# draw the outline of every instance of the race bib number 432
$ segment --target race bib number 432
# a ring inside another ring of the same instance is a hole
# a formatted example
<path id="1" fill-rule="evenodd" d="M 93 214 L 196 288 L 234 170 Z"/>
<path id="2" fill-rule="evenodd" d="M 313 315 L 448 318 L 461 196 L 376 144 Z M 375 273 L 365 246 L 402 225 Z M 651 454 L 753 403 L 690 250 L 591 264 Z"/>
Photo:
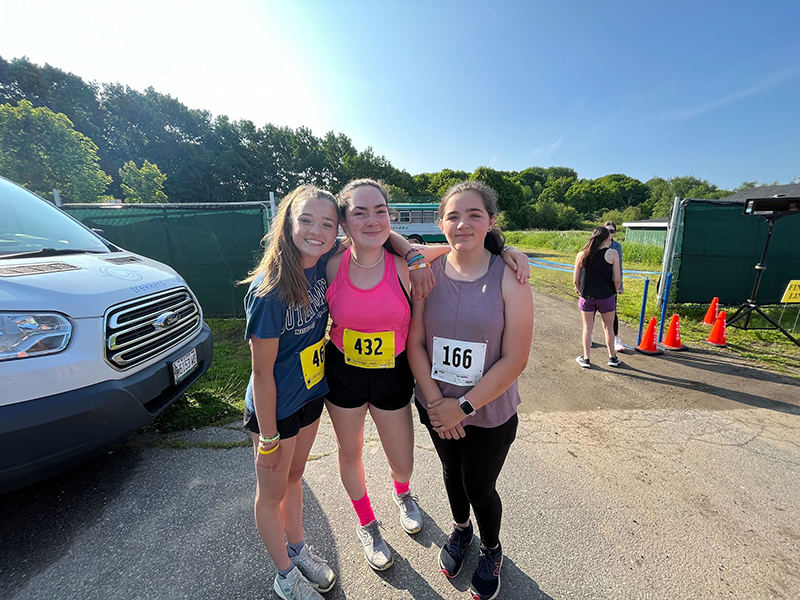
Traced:
<path id="1" fill-rule="evenodd" d="M 364 333 L 349 329 L 345 329 L 343 335 L 343 342 L 345 362 L 356 367 L 373 369 L 380 368 L 393 368 L 395 364 L 395 348 L 394 331 L 389 331 L 369 333 Z"/>
<path id="2" fill-rule="evenodd" d="M 431 377 L 435 380 L 459 386 L 475 386 L 483 376 L 486 350 L 487 346 L 485 343 L 478 343 L 433 336 L 432 366 Z"/>
<path id="3" fill-rule="evenodd" d="M 300 352 L 301 365 L 306 388 L 310 389 L 315 385 L 321 381 L 324 375 L 325 347 L 324 349 L 325 338 L 321 341 L 306 348 Z"/>

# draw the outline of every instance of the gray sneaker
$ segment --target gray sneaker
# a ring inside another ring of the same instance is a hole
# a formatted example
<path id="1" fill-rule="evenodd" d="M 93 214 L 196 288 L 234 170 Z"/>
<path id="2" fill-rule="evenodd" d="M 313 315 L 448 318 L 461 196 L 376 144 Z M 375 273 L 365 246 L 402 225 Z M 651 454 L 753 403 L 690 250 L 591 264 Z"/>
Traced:
<path id="1" fill-rule="evenodd" d="M 336 580 L 336 576 L 325 560 L 315 554 L 308 544 L 305 544 L 298 555 L 291 558 L 292 563 L 297 567 L 312 587 L 322 593 L 330 591 L 334 585 Z"/>
<path id="2" fill-rule="evenodd" d="M 404 530 L 409 534 L 414 534 L 419 532 L 422 527 L 422 520 L 419 508 L 417 504 L 417 499 L 411 495 L 410 491 L 399 495 L 392 489 L 393 497 L 400 511 L 400 523 Z"/>
<path id="3" fill-rule="evenodd" d="M 363 546 L 366 559 L 372 568 L 379 571 L 387 570 L 393 563 L 391 553 L 382 536 L 379 530 L 379 524 L 377 520 L 373 520 L 372 522 L 366 525 L 357 527 L 357 532 Z"/>
<path id="4" fill-rule="evenodd" d="M 302 574 L 298 568 L 293 568 L 285 578 L 281 578 L 277 573 L 273 586 L 275 593 L 284 600 L 323 600 L 323 598 L 310 584 Z"/>

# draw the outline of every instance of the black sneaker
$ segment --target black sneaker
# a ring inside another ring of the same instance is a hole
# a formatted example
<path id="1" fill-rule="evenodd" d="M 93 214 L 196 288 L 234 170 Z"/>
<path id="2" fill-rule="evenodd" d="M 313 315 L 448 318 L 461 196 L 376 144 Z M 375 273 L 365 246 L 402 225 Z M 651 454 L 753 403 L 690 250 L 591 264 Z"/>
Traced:
<path id="1" fill-rule="evenodd" d="M 575 359 L 581 367 L 586 368 L 590 368 L 591 364 L 589 359 L 583 356 L 580 356 Z"/>
<path id="2" fill-rule="evenodd" d="M 470 522 L 466 533 L 461 533 L 454 527 L 453 531 L 450 535 L 447 542 L 441 549 L 439 557 L 439 566 L 445 576 L 449 578 L 455 578 L 459 573 L 463 565 L 465 551 L 469 546 L 473 537 L 473 527 L 471 522 Z"/>
<path id="3" fill-rule="evenodd" d="M 612 367 L 618 367 L 622 364 L 620 360 L 617 356 L 612 356 L 614 357 L 610 357 L 607 364 Z"/>
<path id="4" fill-rule="evenodd" d="M 503 561 L 502 549 L 500 545 L 495 549 L 491 550 L 481 544 L 478 566 L 472 578 L 470 589 L 474 600 L 494 600 L 498 596 L 500 589 L 500 573 Z"/>

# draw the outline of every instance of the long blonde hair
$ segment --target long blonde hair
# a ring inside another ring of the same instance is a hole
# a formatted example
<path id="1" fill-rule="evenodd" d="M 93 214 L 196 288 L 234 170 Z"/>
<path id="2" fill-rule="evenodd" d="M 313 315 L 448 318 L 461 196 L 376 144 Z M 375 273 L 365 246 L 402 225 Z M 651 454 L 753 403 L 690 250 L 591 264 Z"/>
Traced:
<path id="1" fill-rule="evenodd" d="M 284 197 L 281 201 L 269 232 L 265 238 L 266 248 L 263 256 L 258 264 L 241 283 L 249 283 L 263 275 L 263 279 L 254 292 L 258 296 L 264 296 L 276 288 L 280 299 L 288 304 L 308 307 L 310 303 L 308 292 L 308 282 L 304 273 L 302 257 L 292 239 L 292 210 L 295 204 L 304 200 L 316 198 L 330 201 L 338 215 L 336 198 L 329 192 L 310 185 L 301 185 Z"/>

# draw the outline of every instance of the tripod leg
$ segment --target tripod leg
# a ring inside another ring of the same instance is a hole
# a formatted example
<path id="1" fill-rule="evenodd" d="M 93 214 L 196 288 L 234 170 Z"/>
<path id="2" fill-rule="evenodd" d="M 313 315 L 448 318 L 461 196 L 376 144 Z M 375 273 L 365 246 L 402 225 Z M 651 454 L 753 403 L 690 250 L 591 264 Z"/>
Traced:
<path id="1" fill-rule="evenodd" d="M 726 326 L 730 326 L 738 320 L 750 314 L 753 308 L 752 305 L 742 304 L 731 317 L 726 320 Z M 743 329 L 747 329 L 747 322 L 743 328 Z"/>
<path id="2" fill-rule="evenodd" d="M 800 342 L 795 338 L 786 330 L 782 327 L 768 315 L 758 307 L 753 307 L 753 310 L 755 310 L 778 330 L 799 347 L 800 347 Z"/>

